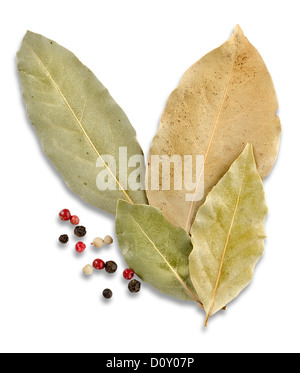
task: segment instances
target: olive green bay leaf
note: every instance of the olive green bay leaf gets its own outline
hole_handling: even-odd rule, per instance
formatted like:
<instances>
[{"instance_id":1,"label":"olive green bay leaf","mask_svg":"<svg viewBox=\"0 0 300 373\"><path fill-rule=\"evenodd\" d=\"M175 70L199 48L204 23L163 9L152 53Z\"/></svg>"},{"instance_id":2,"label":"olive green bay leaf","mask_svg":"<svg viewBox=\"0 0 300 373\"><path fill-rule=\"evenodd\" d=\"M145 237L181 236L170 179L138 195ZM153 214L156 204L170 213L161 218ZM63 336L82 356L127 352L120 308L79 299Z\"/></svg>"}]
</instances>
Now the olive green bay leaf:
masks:
<instances>
[{"instance_id":1,"label":"olive green bay leaf","mask_svg":"<svg viewBox=\"0 0 300 373\"><path fill-rule=\"evenodd\" d=\"M116 231L120 248L129 267L144 281L150 284L155 288L162 292L183 300L194 300L201 306L189 276L189 256L192 250L192 246L190 236L181 228L175 227L165 219L159 209L145 205L133 205L125 201L120 200L118 204L116 220Z\"/></svg>"},{"instance_id":2,"label":"olive green bay leaf","mask_svg":"<svg viewBox=\"0 0 300 373\"><path fill-rule=\"evenodd\" d=\"M136 139L136 134L125 114L112 98L108 91L88 68L79 61L75 55L55 42L35 33L27 32L17 55L18 69L28 116L36 130L44 150L69 187L83 199L93 205L109 212L115 215L117 202L121 198L133 203L147 203L146 195L143 190L131 191L122 183L118 172L119 166L119 147L126 147L128 159L133 155L143 155L142 151ZM116 190L99 190L96 184L97 176L103 167L116 185ZM107 154L113 156L116 162L116 171L102 157ZM96 167L97 159L102 168Z\"/></svg>"},{"instance_id":3,"label":"olive green bay leaf","mask_svg":"<svg viewBox=\"0 0 300 373\"><path fill-rule=\"evenodd\" d=\"M225 175L208 195L206 201L199 209L191 230L191 238L193 245L193 250L190 256L190 277L206 312L205 326L210 317L234 299L250 282L253 276L255 265L263 254L265 234L264 225L267 209L262 181L256 166L252 146L248 144L241 155L233 164Z\"/></svg>"},{"instance_id":4,"label":"olive green bay leaf","mask_svg":"<svg viewBox=\"0 0 300 373\"><path fill-rule=\"evenodd\" d=\"M185 188L178 190L164 190L161 179L157 190L151 189L147 190L147 196L150 204L161 209L165 217L175 225L180 226L189 231L199 207L203 204L207 195L212 188L228 170L233 161L239 156L247 143L252 143L259 173L263 179L270 172L277 156L281 130L280 121L276 114L278 103L272 79L262 58L257 50L248 40L238 25L228 41L202 58L187 70L177 87L170 96L160 122L159 129L153 140L150 151L147 172L148 185L151 185L151 177L152 155L167 156L204 155L204 165L198 175L195 166L192 174L195 185L194 193L198 192L202 185L200 181L204 178L204 195L202 200L186 201L186 193L192 193ZM171 185L174 178L174 172L171 177Z\"/></svg>"}]
</instances>

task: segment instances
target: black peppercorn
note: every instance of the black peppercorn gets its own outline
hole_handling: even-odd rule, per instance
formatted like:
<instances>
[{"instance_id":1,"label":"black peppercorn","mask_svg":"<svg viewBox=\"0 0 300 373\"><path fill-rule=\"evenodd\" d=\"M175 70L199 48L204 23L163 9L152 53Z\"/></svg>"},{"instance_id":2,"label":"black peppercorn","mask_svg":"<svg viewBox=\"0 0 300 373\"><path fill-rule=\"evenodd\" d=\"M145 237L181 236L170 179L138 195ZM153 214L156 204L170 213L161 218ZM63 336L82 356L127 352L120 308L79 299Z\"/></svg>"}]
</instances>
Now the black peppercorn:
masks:
<instances>
[{"instance_id":1,"label":"black peppercorn","mask_svg":"<svg viewBox=\"0 0 300 373\"><path fill-rule=\"evenodd\" d=\"M105 269L107 273L112 273L116 272L117 268L117 264L113 261L107 261L105 265Z\"/></svg>"},{"instance_id":2,"label":"black peppercorn","mask_svg":"<svg viewBox=\"0 0 300 373\"><path fill-rule=\"evenodd\" d=\"M128 288L130 292L139 292L141 287L141 283L138 281L134 279L130 281L128 285Z\"/></svg>"},{"instance_id":3,"label":"black peppercorn","mask_svg":"<svg viewBox=\"0 0 300 373\"><path fill-rule=\"evenodd\" d=\"M104 292L102 293L104 298L108 299L112 297L113 294L111 290L110 289L106 289L102 291Z\"/></svg>"},{"instance_id":4,"label":"black peppercorn","mask_svg":"<svg viewBox=\"0 0 300 373\"><path fill-rule=\"evenodd\" d=\"M69 239L68 235L64 234L65 235L61 235L59 238L59 242L63 244L66 244L69 240Z\"/></svg>"},{"instance_id":5,"label":"black peppercorn","mask_svg":"<svg viewBox=\"0 0 300 373\"><path fill-rule=\"evenodd\" d=\"M84 237L86 234L86 228L83 226L77 226L76 228L75 226L74 233L77 237Z\"/></svg>"}]
</instances>

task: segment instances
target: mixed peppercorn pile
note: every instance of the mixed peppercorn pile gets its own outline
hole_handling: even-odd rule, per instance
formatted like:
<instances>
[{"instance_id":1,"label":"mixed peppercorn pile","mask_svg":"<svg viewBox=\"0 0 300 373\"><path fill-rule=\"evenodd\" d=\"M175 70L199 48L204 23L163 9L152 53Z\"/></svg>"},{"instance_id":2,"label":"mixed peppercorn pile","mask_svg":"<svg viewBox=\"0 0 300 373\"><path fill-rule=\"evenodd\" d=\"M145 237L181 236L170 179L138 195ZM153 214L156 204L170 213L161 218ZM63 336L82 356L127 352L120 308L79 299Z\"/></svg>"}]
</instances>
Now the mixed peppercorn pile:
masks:
<instances>
[{"instance_id":1,"label":"mixed peppercorn pile","mask_svg":"<svg viewBox=\"0 0 300 373\"><path fill-rule=\"evenodd\" d=\"M93 261L92 265L90 264L85 265L82 270L85 275L90 276L94 270L101 270L105 269L106 273L112 274L116 272L118 267L116 263L112 260L105 262L101 259L98 258ZM79 226L80 221L77 215L72 215L68 209L62 209L59 214L59 218L63 221L70 221L72 225L75 225L74 234L77 237L81 238L85 236L87 232L86 228L83 226ZM139 292L141 287L141 283L136 279L132 279L135 274L133 270L127 267L123 272L123 276L126 280L130 280L128 287L129 291L133 293ZM96 237L91 244L96 248L101 248L104 244L109 245L113 243L113 238L108 235L103 238ZM80 254L86 249L86 245L83 241L76 242L75 248L76 252ZM107 299L112 298L113 292L109 289L104 289L102 293L103 297ZM59 241L61 244L65 244L69 242L69 237L67 234L63 234L59 237Z\"/></svg>"}]
</instances>

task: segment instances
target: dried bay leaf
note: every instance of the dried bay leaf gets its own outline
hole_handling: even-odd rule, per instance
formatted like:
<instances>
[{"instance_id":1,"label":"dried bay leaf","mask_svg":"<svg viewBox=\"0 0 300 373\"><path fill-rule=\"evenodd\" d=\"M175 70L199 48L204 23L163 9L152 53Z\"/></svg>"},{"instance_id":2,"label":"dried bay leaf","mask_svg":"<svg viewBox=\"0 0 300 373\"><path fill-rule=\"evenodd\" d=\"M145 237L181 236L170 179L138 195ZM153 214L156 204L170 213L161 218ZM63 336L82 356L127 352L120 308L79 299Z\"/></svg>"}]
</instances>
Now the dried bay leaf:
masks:
<instances>
[{"instance_id":1,"label":"dried bay leaf","mask_svg":"<svg viewBox=\"0 0 300 373\"><path fill-rule=\"evenodd\" d=\"M181 228L175 227L165 219L159 209L145 205L133 205L125 201L120 200L118 204L116 220L116 231L120 248L129 267L144 281L150 284L155 288L162 292L183 300L193 300L197 302L202 306L197 296L189 275L189 256L192 250L192 246L190 236Z\"/></svg>"},{"instance_id":2,"label":"dried bay leaf","mask_svg":"<svg viewBox=\"0 0 300 373\"><path fill-rule=\"evenodd\" d=\"M19 73L28 115L37 132L44 150L69 187L87 202L115 215L117 202L121 198L133 203L147 203L146 195L143 190L132 191L127 189L120 181L118 172L119 166L119 147L127 147L128 160L131 155L142 155L142 151L136 139L136 134L125 114L112 98L107 90L89 69L78 60L75 55L55 42L35 33L27 32L17 55ZM98 190L96 183L97 176L102 168L106 169L116 186L116 190ZM116 164L116 171L102 156L107 154L115 157ZM103 168L95 167L97 159Z\"/></svg>"},{"instance_id":3,"label":"dried bay leaf","mask_svg":"<svg viewBox=\"0 0 300 373\"><path fill-rule=\"evenodd\" d=\"M185 189L179 190L162 190L161 182L159 190L148 190L147 195L150 204L161 209L165 217L175 225L180 226L189 231L192 223L199 208L204 202L207 195L212 188L228 170L233 161L240 155L245 145L249 143L253 145L259 173L263 179L270 171L277 156L281 130L280 121L276 114L278 107L276 95L271 77L260 55L244 35L241 29L238 25L230 39L218 48L209 53L191 67L184 75L179 85L170 96L161 119L160 125L151 147L147 171L148 184L151 185L151 155L166 155L170 157L174 155L204 155L204 166L199 174L199 180L196 180L196 171L194 167L193 175L197 190L200 179L204 175L204 198L200 201L186 201L185 195L190 192Z\"/></svg>"},{"instance_id":4,"label":"dried bay leaf","mask_svg":"<svg viewBox=\"0 0 300 373\"><path fill-rule=\"evenodd\" d=\"M195 220L191 229L191 238L193 245L193 250L190 256L190 272L191 278L198 295L202 302L207 315L205 321L206 325L209 317L221 309L237 296L251 281L255 265L263 254L265 234L264 225L267 209L262 181L255 163L252 146L248 144L242 154L233 164L225 175L208 195L204 204L200 207Z\"/></svg>"}]
</instances>

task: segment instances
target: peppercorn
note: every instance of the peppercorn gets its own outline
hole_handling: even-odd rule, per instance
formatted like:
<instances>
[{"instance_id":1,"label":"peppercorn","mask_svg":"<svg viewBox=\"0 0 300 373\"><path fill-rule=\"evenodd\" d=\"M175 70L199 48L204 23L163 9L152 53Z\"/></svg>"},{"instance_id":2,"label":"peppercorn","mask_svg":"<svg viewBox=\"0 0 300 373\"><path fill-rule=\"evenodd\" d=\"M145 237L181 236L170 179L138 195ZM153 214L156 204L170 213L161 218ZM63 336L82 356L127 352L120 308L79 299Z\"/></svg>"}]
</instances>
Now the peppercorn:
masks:
<instances>
[{"instance_id":1,"label":"peppercorn","mask_svg":"<svg viewBox=\"0 0 300 373\"><path fill-rule=\"evenodd\" d=\"M112 273L116 272L117 268L117 264L113 261L107 261L105 265L105 269L107 273Z\"/></svg>"},{"instance_id":2,"label":"peppercorn","mask_svg":"<svg viewBox=\"0 0 300 373\"><path fill-rule=\"evenodd\" d=\"M101 248L103 244L103 239L101 238L97 237L93 240L92 245L93 245L97 248Z\"/></svg>"},{"instance_id":3,"label":"peppercorn","mask_svg":"<svg viewBox=\"0 0 300 373\"><path fill-rule=\"evenodd\" d=\"M82 270L84 274L88 276L92 274L93 272L93 267L89 264L87 264Z\"/></svg>"},{"instance_id":4,"label":"peppercorn","mask_svg":"<svg viewBox=\"0 0 300 373\"><path fill-rule=\"evenodd\" d=\"M75 250L79 253L81 253L85 250L86 246L83 242L78 242L75 246Z\"/></svg>"},{"instance_id":5,"label":"peppercorn","mask_svg":"<svg viewBox=\"0 0 300 373\"><path fill-rule=\"evenodd\" d=\"M62 221L67 221L71 219L71 214L69 210L68 209L64 209L60 211L59 216Z\"/></svg>"},{"instance_id":6,"label":"peppercorn","mask_svg":"<svg viewBox=\"0 0 300 373\"><path fill-rule=\"evenodd\" d=\"M109 289L104 289L102 295L103 293L103 297L107 299L111 298L113 294L111 290Z\"/></svg>"},{"instance_id":7,"label":"peppercorn","mask_svg":"<svg viewBox=\"0 0 300 373\"><path fill-rule=\"evenodd\" d=\"M138 281L134 279L130 281L128 285L128 288L130 292L138 292L140 291L141 283Z\"/></svg>"},{"instance_id":8,"label":"peppercorn","mask_svg":"<svg viewBox=\"0 0 300 373\"><path fill-rule=\"evenodd\" d=\"M124 270L123 273L123 277L127 280L131 280L133 278L134 274L133 270L132 270L129 268L128 268Z\"/></svg>"},{"instance_id":9,"label":"peppercorn","mask_svg":"<svg viewBox=\"0 0 300 373\"><path fill-rule=\"evenodd\" d=\"M63 244L66 244L69 240L69 239L68 235L64 234L59 237L59 242Z\"/></svg>"},{"instance_id":10,"label":"peppercorn","mask_svg":"<svg viewBox=\"0 0 300 373\"><path fill-rule=\"evenodd\" d=\"M108 235L104 237L104 240L103 240L106 245L110 245L113 241L113 238L110 236Z\"/></svg>"},{"instance_id":11,"label":"peppercorn","mask_svg":"<svg viewBox=\"0 0 300 373\"><path fill-rule=\"evenodd\" d=\"M99 259L95 259L93 262L93 267L98 270L103 270L101 269L105 268L105 262L103 260Z\"/></svg>"},{"instance_id":12,"label":"peppercorn","mask_svg":"<svg viewBox=\"0 0 300 373\"><path fill-rule=\"evenodd\" d=\"M79 216L74 215L72 217L71 215L70 221L72 225L78 225L80 221L78 217Z\"/></svg>"},{"instance_id":13,"label":"peppercorn","mask_svg":"<svg viewBox=\"0 0 300 373\"><path fill-rule=\"evenodd\" d=\"M76 228L75 226L74 233L77 237L84 237L86 234L86 228L83 226L77 226Z\"/></svg>"}]
</instances>

